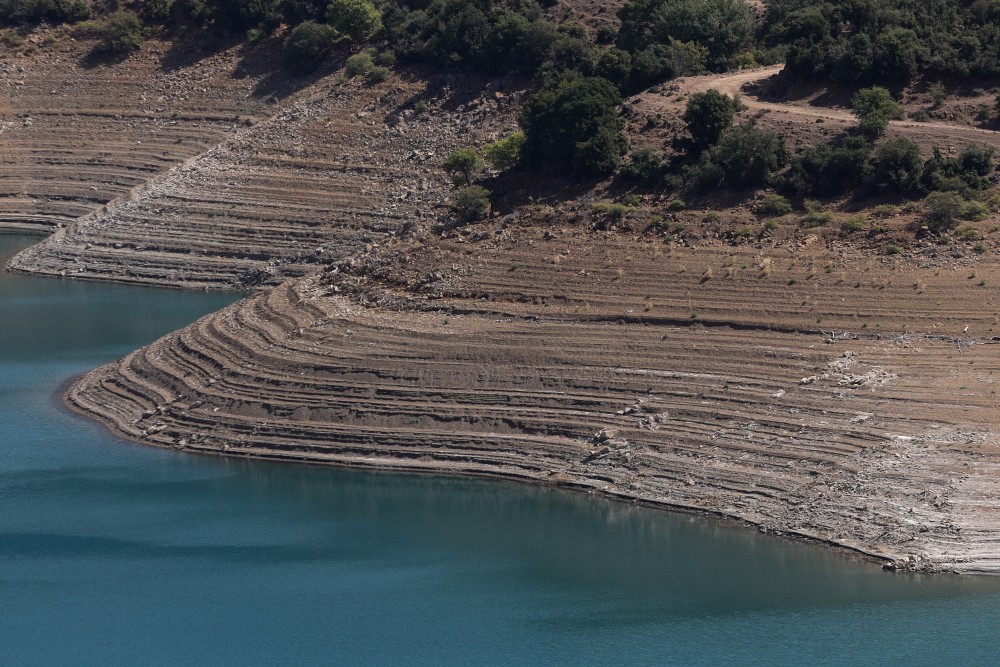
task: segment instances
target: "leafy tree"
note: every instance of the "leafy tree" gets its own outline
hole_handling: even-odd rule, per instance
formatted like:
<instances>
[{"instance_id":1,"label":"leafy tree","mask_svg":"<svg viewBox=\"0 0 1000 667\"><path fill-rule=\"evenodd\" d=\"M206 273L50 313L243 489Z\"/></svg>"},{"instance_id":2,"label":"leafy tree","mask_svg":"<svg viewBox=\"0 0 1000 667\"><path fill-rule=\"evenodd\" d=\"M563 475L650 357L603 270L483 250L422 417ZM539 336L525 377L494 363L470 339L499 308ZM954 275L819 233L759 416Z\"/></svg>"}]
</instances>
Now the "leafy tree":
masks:
<instances>
[{"instance_id":1,"label":"leafy tree","mask_svg":"<svg viewBox=\"0 0 1000 667\"><path fill-rule=\"evenodd\" d=\"M748 4L742 0L630 0L618 13L621 23L617 41L618 47L635 53L656 44L667 46L675 42L694 42L708 51L707 66L714 71L724 70L739 52L749 47L754 31L753 19Z\"/></svg>"},{"instance_id":2,"label":"leafy tree","mask_svg":"<svg viewBox=\"0 0 1000 667\"><path fill-rule=\"evenodd\" d=\"M901 113L901 108L895 101L888 90L879 86L874 86L857 91L852 103L853 107L852 112L859 120L859 128L864 136L871 141L883 134L890 121Z\"/></svg>"},{"instance_id":3,"label":"leafy tree","mask_svg":"<svg viewBox=\"0 0 1000 667\"><path fill-rule=\"evenodd\" d=\"M489 191L484 187L473 185L462 188L456 192L453 205L453 210L457 219L461 223L467 223L482 218L490 209Z\"/></svg>"},{"instance_id":4,"label":"leafy tree","mask_svg":"<svg viewBox=\"0 0 1000 667\"><path fill-rule=\"evenodd\" d=\"M872 156L866 172L866 179L870 185L880 189L903 192L912 191L919 186L923 163L919 149L913 142L905 138L895 138L883 143L877 148Z\"/></svg>"},{"instance_id":5,"label":"leafy tree","mask_svg":"<svg viewBox=\"0 0 1000 667\"><path fill-rule=\"evenodd\" d=\"M517 164L520 160L525 137L523 132L518 131L500 140L486 145L483 150L483 155L487 163L495 170L502 171L510 168Z\"/></svg>"},{"instance_id":6,"label":"leafy tree","mask_svg":"<svg viewBox=\"0 0 1000 667\"><path fill-rule=\"evenodd\" d=\"M525 137L523 152L525 159L532 164L550 163L578 171L605 174L618 168L627 145L622 123L615 108L622 102L619 93L611 83L602 78L580 78L543 89L529 98L522 111L521 122Z\"/></svg>"},{"instance_id":7,"label":"leafy tree","mask_svg":"<svg viewBox=\"0 0 1000 667\"><path fill-rule=\"evenodd\" d=\"M812 195L829 196L839 194L858 184L865 172L865 168L871 153L871 147L867 141L861 137L848 137L841 145L820 144L805 151L792 161L791 167L785 177L785 186L800 195Z\"/></svg>"},{"instance_id":8,"label":"leafy tree","mask_svg":"<svg viewBox=\"0 0 1000 667\"><path fill-rule=\"evenodd\" d=\"M300 74L304 74L315 70L329 54L335 45L348 39L331 26L310 21L306 21L293 29L285 40L282 51L282 64L289 70Z\"/></svg>"},{"instance_id":9,"label":"leafy tree","mask_svg":"<svg viewBox=\"0 0 1000 667\"><path fill-rule=\"evenodd\" d=\"M736 111L736 103L732 98L714 89L694 94L687 103L683 118L696 148L703 149L716 143L725 130L731 127Z\"/></svg>"},{"instance_id":10,"label":"leafy tree","mask_svg":"<svg viewBox=\"0 0 1000 667\"><path fill-rule=\"evenodd\" d=\"M382 30L381 13L370 0L332 0L326 9L326 21L338 31L349 36L353 41L360 42L368 41Z\"/></svg>"},{"instance_id":11,"label":"leafy tree","mask_svg":"<svg viewBox=\"0 0 1000 667\"><path fill-rule=\"evenodd\" d=\"M443 168L457 185L464 182L466 186L471 185L472 178L484 168L483 160L473 147L463 147L453 151L443 162Z\"/></svg>"},{"instance_id":12,"label":"leafy tree","mask_svg":"<svg viewBox=\"0 0 1000 667\"><path fill-rule=\"evenodd\" d=\"M708 151L707 158L721 176L721 184L734 189L764 186L769 180L771 175L786 164L788 159L787 147L782 139L772 131L759 128L750 124L743 124L732 128L723 135L717 144Z\"/></svg>"}]
</instances>

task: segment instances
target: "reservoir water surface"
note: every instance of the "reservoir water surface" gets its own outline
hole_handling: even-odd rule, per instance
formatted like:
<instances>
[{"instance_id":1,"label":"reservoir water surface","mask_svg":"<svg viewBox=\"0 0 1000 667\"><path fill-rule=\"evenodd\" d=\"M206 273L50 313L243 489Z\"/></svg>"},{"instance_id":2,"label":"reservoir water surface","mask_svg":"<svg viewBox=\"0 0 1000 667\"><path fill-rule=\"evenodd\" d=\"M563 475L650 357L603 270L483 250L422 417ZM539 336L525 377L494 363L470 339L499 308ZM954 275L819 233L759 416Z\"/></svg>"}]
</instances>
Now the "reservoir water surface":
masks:
<instances>
[{"instance_id":1,"label":"reservoir water surface","mask_svg":"<svg viewBox=\"0 0 1000 667\"><path fill-rule=\"evenodd\" d=\"M0 277L0 665L178 665L421 664L896 665L995 664L1000 661L1000 578L892 575L873 565L814 546L788 542L716 521L614 503L581 494L481 480L365 472L189 456L124 442L59 407L58 390L70 377L118 357L231 301L234 297L4 275ZM0 234L0 262L36 239Z\"/></svg>"}]
</instances>

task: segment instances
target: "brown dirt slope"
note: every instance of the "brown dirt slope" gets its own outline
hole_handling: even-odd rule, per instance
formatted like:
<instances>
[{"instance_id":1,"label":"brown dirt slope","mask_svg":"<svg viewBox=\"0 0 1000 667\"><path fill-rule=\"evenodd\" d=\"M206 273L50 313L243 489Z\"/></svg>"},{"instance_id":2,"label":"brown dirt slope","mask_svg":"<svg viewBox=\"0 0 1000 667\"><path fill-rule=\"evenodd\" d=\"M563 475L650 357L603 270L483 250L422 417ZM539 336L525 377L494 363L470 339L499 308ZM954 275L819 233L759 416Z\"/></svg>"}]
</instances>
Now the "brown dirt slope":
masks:
<instances>
[{"instance_id":1,"label":"brown dirt slope","mask_svg":"<svg viewBox=\"0 0 1000 667\"><path fill-rule=\"evenodd\" d=\"M88 64L85 46L62 35L58 42L42 47L30 56L10 51L0 54L0 228L44 231L70 223L146 182L150 177L205 151L235 129L240 118L258 111L263 103L252 95L257 79L231 75L239 62L237 49L226 50L189 65L168 66L168 44L156 41L147 43L141 53L117 64Z\"/></svg>"},{"instance_id":2,"label":"brown dirt slope","mask_svg":"<svg viewBox=\"0 0 1000 667\"><path fill-rule=\"evenodd\" d=\"M999 565L1000 453L995 443L997 359L988 337L993 301L957 272L903 267L889 283L844 284L837 271L809 276L807 265L864 263L862 256L827 245L802 245L790 251L720 245L664 251L661 242L529 222L480 225L440 243L393 240L322 275L291 282L228 308L86 377L69 393L69 402L130 439L189 451L337 464L496 475L588 489L624 498L733 516L769 530L846 546L915 570L995 571ZM789 286L784 261L799 265L803 286ZM697 262L718 267L712 278L686 268ZM816 325L813 307L832 317L829 327ZM913 270L927 283L918 295L909 282ZM864 312L869 327L848 325Z\"/></svg>"},{"instance_id":3,"label":"brown dirt slope","mask_svg":"<svg viewBox=\"0 0 1000 667\"><path fill-rule=\"evenodd\" d=\"M44 274L194 288L235 289L279 283L282 279L300 276L333 260L364 250L365 245L444 206L445 178L438 165L447 151L463 142L485 141L511 112L513 105L482 97L457 110L432 109L418 114L409 109L411 99L423 90L423 84L393 82L370 88L331 76L288 98L271 118L241 129L216 146L162 174L17 256L9 265L12 270Z\"/></svg>"}]
</instances>

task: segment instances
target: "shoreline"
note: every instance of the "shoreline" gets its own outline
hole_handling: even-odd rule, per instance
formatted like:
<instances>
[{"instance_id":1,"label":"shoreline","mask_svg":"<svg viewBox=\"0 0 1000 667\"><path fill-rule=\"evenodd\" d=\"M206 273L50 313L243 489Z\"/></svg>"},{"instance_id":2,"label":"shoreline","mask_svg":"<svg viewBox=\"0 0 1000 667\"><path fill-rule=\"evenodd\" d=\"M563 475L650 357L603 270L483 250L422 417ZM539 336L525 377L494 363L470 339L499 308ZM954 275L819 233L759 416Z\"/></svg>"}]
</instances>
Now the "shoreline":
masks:
<instances>
[{"instance_id":1,"label":"shoreline","mask_svg":"<svg viewBox=\"0 0 1000 667\"><path fill-rule=\"evenodd\" d=\"M694 506L660 501L608 491L577 482L547 480L498 472L450 469L441 467L324 459L276 453L234 453L204 449L196 450L136 439L118 428L115 422L97 416L74 403L68 395L71 390L87 373L83 373L67 380L59 386L58 401L63 409L74 415L97 423L112 436L128 444L152 447L188 455L240 459L280 464L323 467L394 474L460 477L551 488L566 492L581 493L612 501L719 522L732 527L759 532L770 537L808 544L834 551L845 557L878 565L885 571L912 574L958 575L962 573L943 570L909 570L890 566L895 561L891 556L875 553L861 545L846 544L795 531L770 531L744 518Z\"/></svg>"},{"instance_id":2,"label":"shoreline","mask_svg":"<svg viewBox=\"0 0 1000 667\"><path fill-rule=\"evenodd\" d=\"M992 434L933 421L929 406L940 408L940 386L933 376L906 374L913 361L947 360L956 352L951 339L889 340L860 336L817 347L820 336L692 325L661 339L658 328L601 322L522 318L499 322L480 315L454 315L442 334L439 314L360 305L323 287L323 276L311 276L244 299L76 380L63 398L70 410L98 420L119 438L178 451L318 465L497 478L588 492L631 503L716 517L768 533L843 549L898 571L999 573L992 546L995 532L987 505L1000 489L1000 461L952 442L992 442ZM977 364L992 360L988 345L971 345L964 353ZM750 347L761 362L741 358L738 351ZM602 347L610 329L616 332L616 347ZM826 362L823 376L806 377L810 369ZM571 343L582 351L566 358L562 348ZM640 367L615 351L628 349Z\"/></svg>"}]
</instances>

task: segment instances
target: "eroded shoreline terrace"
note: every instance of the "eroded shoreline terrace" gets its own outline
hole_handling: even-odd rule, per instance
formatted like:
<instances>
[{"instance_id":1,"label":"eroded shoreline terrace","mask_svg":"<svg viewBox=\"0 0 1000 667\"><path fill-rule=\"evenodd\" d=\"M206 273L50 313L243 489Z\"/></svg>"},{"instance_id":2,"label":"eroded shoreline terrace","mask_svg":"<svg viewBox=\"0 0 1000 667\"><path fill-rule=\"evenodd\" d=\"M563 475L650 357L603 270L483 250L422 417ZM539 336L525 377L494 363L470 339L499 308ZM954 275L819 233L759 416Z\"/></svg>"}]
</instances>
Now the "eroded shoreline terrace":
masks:
<instances>
[{"instance_id":1,"label":"eroded shoreline terrace","mask_svg":"<svg viewBox=\"0 0 1000 667\"><path fill-rule=\"evenodd\" d=\"M1000 283L995 215L975 223L975 239L886 246L887 239L912 238L919 207L889 203L860 213L848 198L833 203L831 216L815 226L786 211L764 219L755 212L766 193L680 206L672 196L644 193L619 209L598 206L623 192L613 179L585 188L569 177L533 191L532 176L496 177L495 213L460 227L451 222L454 189L441 164L453 149L497 140L516 126L524 82L452 82L431 92L418 78L395 75L370 86L333 71L290 86L232 50L164 67L169 45L152 41L128 62L84 68L78 44L0 60L0 228L56 231L16 257L7 268L36 274L189 288L257 291L244 300L84 376L66 394L70 406L136 442L191 452L376 468L494 476L562 486L663 506L717 514L771 531L848 548L909 571L1000 572L1000 445L997 437L1000 305L992 286ZM642 127L648 117L680 118L687 94L712 89L743 93L742 117L808 143L851 120L844 108L826 109L809 99L774 101L743 87L776 74L771 70L687 79L629 98L629 124ZM929 149L942 143L1000 145L995 132L958 123L892 123L887 131ZM664 146L675 131L668 120L636 142ZM853 237L845 226L862 213L868 226Z\"/></svg>"}]
</instances>

